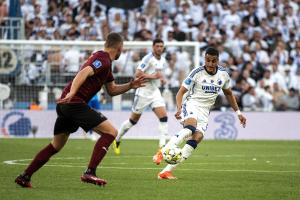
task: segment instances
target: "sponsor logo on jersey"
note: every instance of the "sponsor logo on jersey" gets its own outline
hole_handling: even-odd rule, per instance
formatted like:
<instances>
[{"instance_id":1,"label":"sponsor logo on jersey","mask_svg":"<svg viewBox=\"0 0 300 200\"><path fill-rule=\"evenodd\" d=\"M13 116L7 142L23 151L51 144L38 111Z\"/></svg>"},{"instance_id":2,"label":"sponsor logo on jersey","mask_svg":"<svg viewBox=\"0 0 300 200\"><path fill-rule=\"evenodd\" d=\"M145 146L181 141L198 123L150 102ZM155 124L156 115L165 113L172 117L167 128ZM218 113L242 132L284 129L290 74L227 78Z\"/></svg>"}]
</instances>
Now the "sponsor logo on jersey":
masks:
<instances>
[{"instance_id":1,"label":"sponsor logo on jersey","mask_svg":"<svg viewBox=\"0 0 300 200\"><path fill-rule=\"evenodd\" d=\"M93 63L92 63L95 68L97 69L101 67L102 65L101 61L96 59Z\"/></svg>"},{"instance_id":2,"label":"sponsor logo on jersey","mask_svg":"<svg viewBox=\"0 0 300 200\"><path fill-rule=\"evenodd\" d=\"M213 85L202 85L202 90L206 93L215 93L215 94L219 92L221 88L221 87Z\"/></svg>"},{"instance_id":3,"label":"sponsor logo on jersey","mask_svg":"<svg viewBox=\"0 0 300 200\"><path fill-rule=\"evenodd\" d=\"M144 63L143 64L142 63L140 67L143 68L146 66Z\"/></svg>"}]
</instances>

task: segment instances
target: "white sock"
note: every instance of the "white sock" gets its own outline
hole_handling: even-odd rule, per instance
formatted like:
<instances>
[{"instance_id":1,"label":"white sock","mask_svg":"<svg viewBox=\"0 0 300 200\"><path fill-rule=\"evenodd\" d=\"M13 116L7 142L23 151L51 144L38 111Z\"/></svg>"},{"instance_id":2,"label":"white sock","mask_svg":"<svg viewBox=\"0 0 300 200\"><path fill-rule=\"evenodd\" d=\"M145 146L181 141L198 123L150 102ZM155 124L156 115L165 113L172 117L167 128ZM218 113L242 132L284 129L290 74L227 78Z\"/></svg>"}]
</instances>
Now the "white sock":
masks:
<instances>
[{"instance_id":1,"label":"white sock","mask_svg":"<svg viewBox=\"0 0 300 200\"><path fill-rule=\"evenodd\" d=\"M160 148L164 146L166 143L166 138L168 134L168 123L166 122L159 122L159 130L160 134L159 145Z\"/></svg>"},{"instance_id":2,"label":"white sock","mask_svg":"<svg viewBox=\"0 0 300 200\"><path fill-rule=\"evenodd\" d=\"M180 162L182 162L188 158L192 153L194 150L194 148L188 144L185 144L183 148L182 149L182 158Z\"/></svg>"},{"instance_id":3,"label":"white sock","mask_svg":"<svg viewBox=\"0 0 300 200\"><path fill-rule=\"evenodd\" d=\"M171 138L164 148L170 147L176 145L174 146L179 146L184 140L186 138L191 136L192 135L192 131L189 129L185 128L181 130L177 133L177 134L171 137Z\"/></svg>"},{"instance_id":4,"label":"white sock","mask_svg":"<svg viewBox=\"0 0 300 200\"><path fill-rule=\"evenodd\" d=\"M174 165L169 164L160 172L163 173L166 171L173 171L177 166L183 162L191 155L194 150L194 148L188 144L185 144L183 148L182 149L182 158L180 162Z\"/></svg>"},{"instance_id":5,"label":"white sock","mask_svg":"<svg viewBox=\"0 0 300 200\"><path fill-rule=\"evenodd\" d=\"M116 140L118 143L121 139L126 133L133 125L130 121L131 120L127 120L123 122L119 130L118 129L118 134L115 140Z\"/></svg>"}]
</instances>

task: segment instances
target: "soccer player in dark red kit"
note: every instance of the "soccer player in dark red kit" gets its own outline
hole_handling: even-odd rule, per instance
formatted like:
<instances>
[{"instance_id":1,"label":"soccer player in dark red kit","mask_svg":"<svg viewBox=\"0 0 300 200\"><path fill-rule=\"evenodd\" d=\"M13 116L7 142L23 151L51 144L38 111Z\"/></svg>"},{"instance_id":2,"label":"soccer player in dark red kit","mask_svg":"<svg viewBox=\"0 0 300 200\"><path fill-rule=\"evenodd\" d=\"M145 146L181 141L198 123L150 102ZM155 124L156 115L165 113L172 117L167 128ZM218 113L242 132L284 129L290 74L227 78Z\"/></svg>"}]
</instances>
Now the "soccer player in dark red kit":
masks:
<instances>
[{"instance_id":1,"label":"soccer player in dark red kit","mask_svg":"<svg viewBox=\"0 0 300 200\"><path fill-rule=\"evenodd\" d=\"M90 99L101 89L102 85L105 85L108 94L112 96L121 94L129 90L144 86L145 80L143 76L136 78L125 84L115 84L111 67L112 61L118 59L122 51L123 45L123 38L117 33L110 33L106 39L103 51L98 51L92 54L83 65L75 77L64 89L60 99L58 100L56 109L57 117L54 127L54 137L50 144L40 151L23 173L16 178L14 182L23 187L32 187L30 180L32 175L46 163L51 157L62 149L66 143L70 134L74 132L80 127L87 131L92 130L101 135L100 139L96 143L87 169L81 177L81 181L98 185L105 185L107 181L96 176L96 168L106 154L109 147L117 135L117 130L104 115L90 108L87 104Z\"/></svg>"}]
</instances>

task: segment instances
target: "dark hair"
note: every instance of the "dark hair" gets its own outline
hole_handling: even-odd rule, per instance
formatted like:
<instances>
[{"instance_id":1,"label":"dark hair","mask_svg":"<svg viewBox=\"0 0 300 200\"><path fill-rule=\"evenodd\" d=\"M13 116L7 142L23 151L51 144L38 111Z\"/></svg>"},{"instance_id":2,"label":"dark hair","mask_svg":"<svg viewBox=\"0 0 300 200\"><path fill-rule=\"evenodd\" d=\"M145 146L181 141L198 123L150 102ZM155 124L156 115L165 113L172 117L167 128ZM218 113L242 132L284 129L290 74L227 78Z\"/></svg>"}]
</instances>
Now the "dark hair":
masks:
<instances>
[{"instance_id":1,"label":"dark hair","mask_svg":"<svg viewBox=\"0 0 300 200\"><path fill-rule=\"evenodd\" d=\"M206 50L205 55L210 54L208 55L217 56L218 58L219 54L218 50L212 47L208 47Z\"/></svg>"},{"instance_id":2,"label":"dark hair","mask_svg":"<svg viewBox=\"0 0 300 200\"><path fill-rule=\"evenodd\" d=\"M164 43L162 39L157 38L153 40L153 46L157 43Z\"/></svg>"},{"instance_id":3,"label":"dark hair","mask_svg":"<svg viewBox=\"0 0 300 200\"><path fill-rule=\"evenodd\" d=\"M105 48L118 48L119 44L123 42L123 38L122 37L119 33L112 32L108 34L105 42Z\"/></svg>"}]
</instances>

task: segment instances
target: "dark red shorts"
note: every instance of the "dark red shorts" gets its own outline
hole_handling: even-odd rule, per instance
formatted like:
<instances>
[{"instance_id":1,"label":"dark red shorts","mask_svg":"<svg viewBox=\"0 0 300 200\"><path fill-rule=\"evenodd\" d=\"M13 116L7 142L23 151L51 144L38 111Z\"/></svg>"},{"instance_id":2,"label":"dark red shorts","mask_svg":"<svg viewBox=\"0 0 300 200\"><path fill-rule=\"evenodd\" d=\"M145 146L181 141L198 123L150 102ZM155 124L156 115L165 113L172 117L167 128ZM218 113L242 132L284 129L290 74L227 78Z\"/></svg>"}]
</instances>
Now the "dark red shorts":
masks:
<instances>
[{"instance_id":1,"label":"dark red shorts","mask_svg":"<svg viewBox=\"0 0 300 200\"><path fill-rule=\"evenodd\" d=\"M95 127L107 119L102 113L92 109L87 104L81 103L74 103L72 104L57 104L56 108L57 116L57 117L54 128L54 134L67 133L71 133L76 132L79 127L83 129L87 132Z\"/></svg>"}]
</instances>

